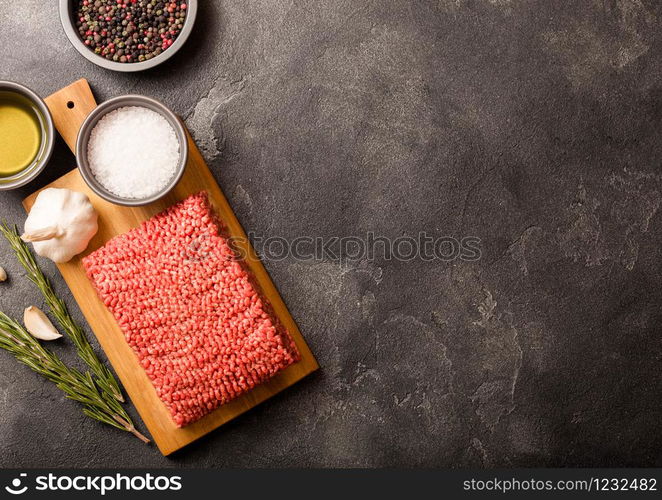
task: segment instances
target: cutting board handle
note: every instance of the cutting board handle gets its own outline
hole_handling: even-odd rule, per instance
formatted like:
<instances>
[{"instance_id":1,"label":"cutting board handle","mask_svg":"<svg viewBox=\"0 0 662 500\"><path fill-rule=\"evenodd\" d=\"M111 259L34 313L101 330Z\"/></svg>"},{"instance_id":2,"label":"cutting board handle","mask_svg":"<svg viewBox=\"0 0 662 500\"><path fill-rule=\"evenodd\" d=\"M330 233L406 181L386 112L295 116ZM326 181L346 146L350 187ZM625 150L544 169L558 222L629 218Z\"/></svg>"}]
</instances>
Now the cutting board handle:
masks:
<instances>
[{"instance_id":1,"label":"cutting board handle","mask_svg":"<svg viewBox=\"0 0 662 500\"><path fill-rule=\"evenodd\" d=\"M97 105L89 85L86 79L81 79L53 94L44 99L51 113L56 128L74 154L78 132L85 119L88 115Z\"/></svg>"}]
</instances>

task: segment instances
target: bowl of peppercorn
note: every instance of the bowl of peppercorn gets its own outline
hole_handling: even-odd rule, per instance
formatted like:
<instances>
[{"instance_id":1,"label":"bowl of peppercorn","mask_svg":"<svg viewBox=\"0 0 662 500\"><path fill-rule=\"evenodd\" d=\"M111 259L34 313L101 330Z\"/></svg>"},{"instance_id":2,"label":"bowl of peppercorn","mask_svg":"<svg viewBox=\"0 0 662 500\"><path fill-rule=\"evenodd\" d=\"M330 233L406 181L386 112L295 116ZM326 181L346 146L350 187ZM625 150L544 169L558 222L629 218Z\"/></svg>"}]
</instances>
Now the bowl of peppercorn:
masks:
<instances>
[{"instance_id":1,"label":"bowl of peppercorn","mask_svg":"<svg viewBox=\"0 0 662 500\"><path fill-rule=\"evenodd\" d=\"M78 52L91 62L107 69L123 72L133 72L145 70L157 66L172 57L184 44L191 33L197 12L197 0L60 0L60 17L66 35Z\"/></svg>"}]
</instances>

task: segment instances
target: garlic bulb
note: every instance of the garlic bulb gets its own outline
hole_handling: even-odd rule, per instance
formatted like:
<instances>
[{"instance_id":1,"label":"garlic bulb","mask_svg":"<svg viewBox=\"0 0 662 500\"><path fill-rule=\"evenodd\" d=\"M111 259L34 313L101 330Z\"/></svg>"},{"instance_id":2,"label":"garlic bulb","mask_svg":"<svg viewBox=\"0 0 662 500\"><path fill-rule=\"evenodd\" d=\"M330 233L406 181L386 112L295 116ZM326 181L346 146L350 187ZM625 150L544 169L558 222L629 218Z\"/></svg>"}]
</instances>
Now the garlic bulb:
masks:
<instances>
[{"instance_id":1,"label":"garlic bulb","mask_svg":"<svg viewBox=\"0 0 662 500\"><path fill-rule=\"evenodd\" d=\"M47 188L39 193L25 223L25 232L21 237L24 241L33 243L35 251L38 255L49 258L57 263L67 262L74 256L84 251L90 240L96 233L98 228L96 211L85 194L67 189Z\"/></svg>"},{"instance_id":2,"label":"garlic bulb","mask_svg":"<svg viewBox=\"0 0 662 500\"><path fill-rule=\"evenodd\" d=\"M49 319L40 309L34 306L30 306L24 310L24 324L29 333L35 338L48 341L57 339L63 336L58 332Z\"/></svg>"}]
</instances>

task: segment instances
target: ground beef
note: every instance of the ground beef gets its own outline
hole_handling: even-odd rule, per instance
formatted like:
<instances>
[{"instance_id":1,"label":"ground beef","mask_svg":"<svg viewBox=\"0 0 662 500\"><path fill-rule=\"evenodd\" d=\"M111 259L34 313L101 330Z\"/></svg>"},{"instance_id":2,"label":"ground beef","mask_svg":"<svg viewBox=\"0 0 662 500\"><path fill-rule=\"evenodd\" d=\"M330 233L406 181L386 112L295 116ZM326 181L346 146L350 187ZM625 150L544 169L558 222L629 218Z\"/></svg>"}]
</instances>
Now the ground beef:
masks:
<instances>
[{"instance_id":1,"label":"ground beef","mask_svg":"<svg viewBox=\"0 0 662 500\"><path fill-rule=\"evenodd\" d=\"M210 207L205 192L188 198L146 221L139 227L112 239L107 244L83 259L83 264L101 299L116 318L125 336L177 426L185 426L261 383L300 358L292 339L271 313L269 304L258 292L249 275L236 257Z\"/></svg>"}]
</instances>

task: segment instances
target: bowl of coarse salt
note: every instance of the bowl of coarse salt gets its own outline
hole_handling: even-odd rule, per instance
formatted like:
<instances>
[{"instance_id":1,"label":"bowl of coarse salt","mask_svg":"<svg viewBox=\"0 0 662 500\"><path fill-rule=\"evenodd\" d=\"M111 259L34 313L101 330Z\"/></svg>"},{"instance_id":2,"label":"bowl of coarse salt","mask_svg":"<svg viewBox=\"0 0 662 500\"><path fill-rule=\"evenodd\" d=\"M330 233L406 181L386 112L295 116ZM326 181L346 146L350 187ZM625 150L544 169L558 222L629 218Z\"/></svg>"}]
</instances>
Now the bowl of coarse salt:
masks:
<instances>
[{"instance_id":1,"label":"bowl of coarse salt","mask_svg":"<svg viewBox=\"0 0 662 500\"><path fill-rule=\"evenodd\" d=\"M95 193L107 201L124 206L142 206L156 201L172 190L183 176L188 156L187 138L183 125L174 113L161 103L148 97L137 95L127 95L114 98L101 104L90 113L79 130L76 146L76 157L79 170L84 180Z\"/></svg>"}]
</instances>

